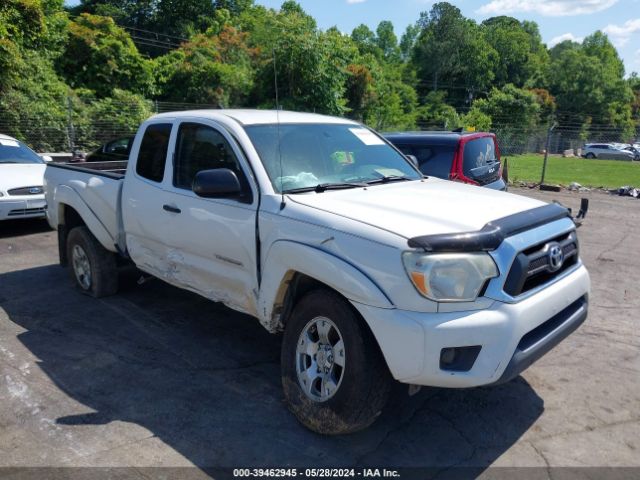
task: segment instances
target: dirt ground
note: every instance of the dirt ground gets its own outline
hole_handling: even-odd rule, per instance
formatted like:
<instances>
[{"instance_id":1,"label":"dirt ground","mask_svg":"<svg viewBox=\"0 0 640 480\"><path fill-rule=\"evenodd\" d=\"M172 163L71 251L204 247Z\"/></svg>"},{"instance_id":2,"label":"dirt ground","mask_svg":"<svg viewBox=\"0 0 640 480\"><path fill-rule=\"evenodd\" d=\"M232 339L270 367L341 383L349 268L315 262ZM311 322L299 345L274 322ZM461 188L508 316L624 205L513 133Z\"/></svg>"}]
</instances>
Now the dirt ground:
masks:
<instances>
[{"instance_id":1,"label":"dirt ground","mask_svg":"<svg viewBox=\"0 0 640 480\"><path fill-rule=\"evenodd\" d=\"M66 271L57 265L56 234L40 221L0 223L0 467L144 466L190 466L222 468L298 466L302 467L345 466L432 467L444 471L454 466L488 467L493 466L640 466L640 296L640 200L614 197L598 192L583 194L514 190L518 193L558 201L577 209L581 194L590 198L591 208L584 226L579 231L582 255L593 279L588 322L516 380L496 387L465 390L427 389L410 398L399 389L381 418L368 430L351 436L325 437L311 433L299 425L284 405L279 372L279 337L269 335L257 321L155 280L139 286L131 277L117 296L98 300L84 296L72 287Z\"/></svg>"}]
</instances>

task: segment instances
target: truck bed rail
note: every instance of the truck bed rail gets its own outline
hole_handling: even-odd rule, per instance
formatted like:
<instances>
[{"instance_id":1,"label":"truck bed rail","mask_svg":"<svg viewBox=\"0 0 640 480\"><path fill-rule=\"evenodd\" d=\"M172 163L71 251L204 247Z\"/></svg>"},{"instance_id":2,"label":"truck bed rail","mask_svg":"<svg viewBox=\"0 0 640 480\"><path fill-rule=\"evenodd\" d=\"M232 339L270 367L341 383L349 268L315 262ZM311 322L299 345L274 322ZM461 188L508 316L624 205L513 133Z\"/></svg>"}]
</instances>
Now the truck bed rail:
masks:
<instances>
[{"instance_id":1,"label":"truck bed rail","mask_svg":"<svg viewBox=\"0 0 640 480\"><path fill-rule=\"evenodd\" d=\"M128 162L129 161L109 161L105 162L94 162L72 163L55 163L53 162L46 164L50 167L58 168L82 172L114 179L120 180L124 178Z\"/></svg>"}]
</instances>

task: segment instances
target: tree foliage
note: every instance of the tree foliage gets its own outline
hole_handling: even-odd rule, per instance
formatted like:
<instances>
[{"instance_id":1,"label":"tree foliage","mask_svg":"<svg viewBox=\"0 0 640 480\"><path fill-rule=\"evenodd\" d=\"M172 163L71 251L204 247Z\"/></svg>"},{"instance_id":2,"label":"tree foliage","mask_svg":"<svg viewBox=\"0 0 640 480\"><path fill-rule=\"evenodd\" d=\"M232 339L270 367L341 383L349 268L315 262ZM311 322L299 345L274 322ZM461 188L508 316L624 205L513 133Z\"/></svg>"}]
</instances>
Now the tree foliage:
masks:
<instances>
[{"instance_id":1,"label":"tree foliage","mask_svg":"<svg viewBox=\"0 0 640 480\"><path fill-rule=\"evenodd\" d=\"M153 91L153 82L150 64L140 54L126 31L116 25L113 18L95 15L82 14L69 24L69 36L65 51L59 63L61 71L71 86L89 88L102 97L110 95L114 88L150 95Z\"/></svg>"}]
</instances>

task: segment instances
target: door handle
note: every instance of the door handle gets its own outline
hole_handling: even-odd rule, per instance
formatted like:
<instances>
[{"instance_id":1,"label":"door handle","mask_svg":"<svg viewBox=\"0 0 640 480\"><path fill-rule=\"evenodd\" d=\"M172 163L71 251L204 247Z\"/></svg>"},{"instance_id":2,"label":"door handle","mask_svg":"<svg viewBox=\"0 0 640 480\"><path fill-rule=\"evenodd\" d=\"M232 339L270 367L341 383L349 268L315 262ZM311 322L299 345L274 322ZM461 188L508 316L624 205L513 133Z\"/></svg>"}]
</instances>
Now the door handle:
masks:
<instances>
[{"instance_id":1,"label":"door handle","mask_svg":"<svg viewBox=\"0 0 640 480\"><path fill-rule=\"evenodd\" d=\"M165 204L164 206L163 204L163 210L168 211L166 212L177 213L175 214L181 213L181 209L177 208L177 207Z\"/></svg>"}]
</instances>

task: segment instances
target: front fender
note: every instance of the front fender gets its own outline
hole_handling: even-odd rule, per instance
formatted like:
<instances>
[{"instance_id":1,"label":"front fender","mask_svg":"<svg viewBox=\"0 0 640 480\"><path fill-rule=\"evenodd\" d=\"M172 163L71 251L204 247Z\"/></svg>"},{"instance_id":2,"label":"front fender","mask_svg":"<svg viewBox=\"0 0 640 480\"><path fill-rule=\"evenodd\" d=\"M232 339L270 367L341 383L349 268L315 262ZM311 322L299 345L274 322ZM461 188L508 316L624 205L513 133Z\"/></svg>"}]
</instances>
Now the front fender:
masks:
<instances>
[{"instance_id":1,"label":"front fender","mask_svg":"<svg viewBox=\"0 0 640 480\"><path fill-rule=\"evenodd\" d=\"M375 307L388 309L395 308L383 290L371 279L365 274L347 261L332 254L313 246L291 241L282 240L273 243L266 256L262 271L263 275L259 295L259 305L258 312L261 323L270 331L278 330L280 320L274 311L276 305L282 302L292 273L301 273L329 286L351 301Z\"/></svg>"}]
</instances>

